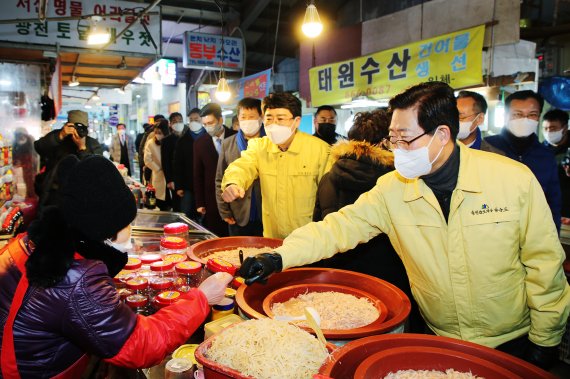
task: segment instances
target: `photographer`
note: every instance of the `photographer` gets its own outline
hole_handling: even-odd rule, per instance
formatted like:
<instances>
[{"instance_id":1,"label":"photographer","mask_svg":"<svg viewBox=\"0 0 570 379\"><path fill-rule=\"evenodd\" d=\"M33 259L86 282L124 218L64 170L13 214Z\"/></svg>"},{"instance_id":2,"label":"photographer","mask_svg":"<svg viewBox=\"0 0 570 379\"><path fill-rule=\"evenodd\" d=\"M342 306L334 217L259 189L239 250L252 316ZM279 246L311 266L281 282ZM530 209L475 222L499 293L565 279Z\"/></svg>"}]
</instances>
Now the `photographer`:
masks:
<instances>
[{"instance_id":1,"label":"photographer","mask_svg":"<svg viewBox=\"0 0 570 379\"><path fill-rule=\"evenodd\" d=\"M72 110L68 112L68 121L61 129L53 130L35 142L34 147L36 151L40 156L40 173L36 176L35 183L35 190L40 199L40 210L47 205L54 204L59 186L57 182L57 167L60 161L65 157L69 155L74 155L81 159L92 154L102 155L102 148L97 140L88 136L88 117L87 113L79 110Z\"/></svg>"}]
</instances>

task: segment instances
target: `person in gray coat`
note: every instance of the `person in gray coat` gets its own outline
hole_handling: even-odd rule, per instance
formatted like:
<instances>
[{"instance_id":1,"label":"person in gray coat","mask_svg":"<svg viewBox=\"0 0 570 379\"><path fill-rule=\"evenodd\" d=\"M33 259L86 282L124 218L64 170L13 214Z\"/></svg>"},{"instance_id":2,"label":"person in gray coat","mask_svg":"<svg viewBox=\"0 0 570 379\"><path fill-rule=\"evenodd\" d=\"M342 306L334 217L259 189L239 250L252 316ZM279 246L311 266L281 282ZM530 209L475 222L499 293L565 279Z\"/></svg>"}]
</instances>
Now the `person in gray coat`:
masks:
<instances>
[{"instance_id":1,"label":"person in gray coat","mask_svg":"<svg viewBox=\"0 0 570 379\"><path fill-rule=\"evenodd\" d=\"M230 236L263 236L263 227L261 219L261 193L259 179L255 180L252 186L246 190L245 196L230 203L223 202L221 184L224 172L228 165L241 156L241 152L247 149L248 139L266 136L262 123L261 100L253 98L244 98L237 104L238 118L240 127L238 133L222 141L222 148L219 156L215 180L217 205L221 217L228 225Z\"/></svg>"}]
</instances>

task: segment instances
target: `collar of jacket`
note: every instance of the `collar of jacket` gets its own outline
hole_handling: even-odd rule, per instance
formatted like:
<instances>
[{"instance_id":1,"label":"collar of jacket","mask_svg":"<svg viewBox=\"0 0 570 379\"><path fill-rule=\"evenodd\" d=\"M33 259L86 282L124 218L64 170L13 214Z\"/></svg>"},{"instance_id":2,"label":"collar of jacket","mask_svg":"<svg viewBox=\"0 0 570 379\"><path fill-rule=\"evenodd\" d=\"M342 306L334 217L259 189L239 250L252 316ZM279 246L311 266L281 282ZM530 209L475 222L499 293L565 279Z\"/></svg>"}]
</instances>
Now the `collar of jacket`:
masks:
<instances>
[{"instance_id":1,"label":"collar of jacket","mask_svg":"<svg viewBox=\"0 0 570 379\"><path fill-rule=\"evenodd\" d=\"M341 140L331 147L330 155L333 164L341 158L348 158L353 157L357 160L364 158L369 160L376 165L381 165L390 167L394 167L394 160L393 153L383 149L376 145L372 145L368 142L355 140Z\"/></svg>"},{"instance_id":2,"label":"collar of jacket","mask_svg":"<svg viewBox=\"0 0 570 379\"><path fill-rule=\"evenodd\" d=\"M460 164L457 184L455 190L460 190L466 192L476 193L481 192L481 186L478 171L478 167L476 163L473 159L473 154L481 153L476 150L472 150L461 143L457 144L460 150ZM422 197L433 196L432 192L422 179L414 179L408 180L397 174L399 178L405 182L404 195L403 199L406 202L414 201Z\"/></svg>"}]
</instances>

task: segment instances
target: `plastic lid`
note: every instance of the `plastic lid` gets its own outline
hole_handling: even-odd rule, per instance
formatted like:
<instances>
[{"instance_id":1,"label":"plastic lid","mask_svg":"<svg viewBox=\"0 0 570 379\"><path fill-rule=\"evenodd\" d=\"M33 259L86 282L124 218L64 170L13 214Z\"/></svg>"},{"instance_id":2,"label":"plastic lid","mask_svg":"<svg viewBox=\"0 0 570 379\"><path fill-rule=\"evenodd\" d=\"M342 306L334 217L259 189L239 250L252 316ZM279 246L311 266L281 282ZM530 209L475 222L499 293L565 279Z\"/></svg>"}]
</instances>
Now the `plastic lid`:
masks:
<instances>
[{"instance_id":1,"label":"plastic lid","mask_svg":"<svg viewBox=\"0 0 570 379\"><path fill-rule=\"evenodd\" d=\"M150 287L155 290L162 290L171 288L174 284L173 280L170 278L154 278L150 283Z\"/></svg>"},{"instance_id":2,"label":"plastic lid","mask_svg":"<svg viewBox=\"0 0 570 379\"><path fill-rule=\"evenodd\" d=\"M231 288L226 288L225 291L225 296L229 298L235 298L237 291L235 289Z\"/></svg>"},{"instance_id":3,"label":"plastic lid","mask_svg":"<svg viewBox=\"0 0 570 379\"><path fill-rule=\"evenodd\" d=\"M171 262L175 264L181 262L185 261L187 260L187 256L184 254L178 254L174 253L176 254L169 254L164 257L163 258L164 261Z\"/></svg>"},{"instance_id":4,"label":"plastic lid","mask_svg":"<svg viewBox=\"0 0 570 379\"><path fill-rule=\"evenodd\" d=\"M125 266L125 269L128 270L134 270L138 269L142 266L142 262L141 259L137 258L128 258L128 260Z\"/></svg>"},{"instance_id":5,"label":"plastic lid","mask_svg":"<svg viewBox=\"0 0 570 379\"><path fill-rule=\"evenodd\" d=\"M150 268L153 271L158 272L162 272L172 270L174 266L174 262L162 261L159 261L151 263Z\"/></svg>"},{"instance_id":6,"label":"plastic lid","mask_svg":"<svg viewBox=\"0 0 570 379\"><path fill-rule=\"evenodd\" d=\"M127 297L133 294L133 293L130 289L124 288L120 288L122 289L118 289L117 292L119 296L122 300L126 299L126 297Z\"/></svg>"},{"instance_id":7,"label":"plastic lid","mask_svg":"<svg viewBox=\"0 0 570 379\"><path fill-rule=\"evenodd\" d=\"M148 254L144 254L139 257L142 263L145 264L150 264L154 262L162 260L162 258L160 254L156 253L146 253Z\"/></svg>"},{"instance_id":8,"label":"plastic lid","mask_svg":"<svg viewBox=\"0 0 570 379\"><path fill-rule=\"evenodd\" d=\"M194 363L191 359L185 358L173 358L166 363L165 368L166 377L172 377L166 373L168 372L175 373L184 373L189 372L190 374ZM179 375L174 375L177 377Z\"/></svg>"},{"instance_id":9,"label":"plastic lid","mask_svg":"<svg viewBox=\"0 0 570 379\"><path fill-rule=\"evenodd\" d=\"M186 262L181 262L177 264L176 264L175 268L178 273L183 274L195 274L200 272L202 268L202 266L199 262L191 261L184 261Z\"/></svg>"},{"instance_id":10,"label":"plastic lid","mask_svg":"<svg viewBox=\"0 0 570 379\"><path fill-rule=\"evenodd\" d=\"M138 290L147 288L149 284L147 279L143 277L136 277L132 279L131 279L126 282L127 288L134 290Z\"/></svg>"},{"instance_id":11,"label":"plastic lid","mask_svg":"<svg viewBox=\"0 0 570 379\"><path fill-rule=\"evenodd\" d=\"M237 276L235 277L234 277L231 284L234 288L238 288L245 283L245 279L243 277Z\"/></svg>"},{"instance_id":12,"label":"plastic lid","mask_svg":"<svg viewBox=\"0 0 570 379\"><path fill-rule=\"evenodd\" d=\"M157 295L155 299L156 302L161 305L167 305L172 304L179 300L181 293L178 291L164 291Z\"/></svg>"},{"instance_id":13,"label":"plastic lid","mask_svg":"<svg viewBox=\"0 0 570 379\"><path fill-rule=\"evenodd\" d=\"M133 308L145 306L148 304L148 297L139 294L135 294L133 295L127 296L126 301L127 305Z\"/></svg>"},{"instance_id":14,"label":"plastic lid","mask_svg":"<svg viewBox=\"0 0 570 379\"><path fill-rule=\"evenodd\" d=\"M217 310L218 311L228 311L233 309L235 304L234 300L227 297L224 297L219 304L213 305L213 309Z\"/></svg>"},{"instance_id":15,"label":"plastic lid","mask_svg":"<svg viewBox=\"0 0 570 379\"><path fill-rule=\"evenodd\" d=\"M188 359L192 361L192 363L197 364L194 354L199 345L197 344L185 344L183 345L182 345L173 352L172 355L173 358L183 358Z\"/></svg>"},{"instance_id":16,"label":"plastic lid","mask_svg":"<svg viewBox=\"0 0 570 379\"><path fill-rule=\"evenodd\" d=\"M173 234L186 233L189 231L189 227L187 224L179 222L175 222L177 223L171 223L164 226L163 229L165 234Z\"/></svg>"},{"instance_id":17,"label":"plastic lid","mask_svg":"<svg viewBox=\"0 0 570 379\"><path fill-rule=\"evenodd\" d=\"M114 278L114 282L116 283L120 283L125 282L131 279L136 276L136 273L134 271L130 270L121 270Z\"/></svg>"},{"instance_id":18,"label":"plastic lid","mask_svg":"<svg viewBox=\"0 0 570 379\"><path fill-rule=\"evenodd\" d=\"M180 237L168 236L166 237L162 237L161 240L160 244L161 248L168 249L177 250L184 249L188 247L188 244L186 240Z\"/></svg>"},{"instance_id":19,"label":"plastic lid","mask_svg":"<svg viewBox=\"0 0 570 379\"><path fill-rule=\"evenodd\" d=\"M138 276L145 277L152 277L158 275L154 272L153 272L149 269L144 268L146 269L141 269L137 271Z\"/></svg>"},{"instance_id":20,"label":"plastic lid","mask_svg":"<svg viewBox=\"0 0 570 379\"><path fill-rule=\"evenodd\" d=\"M224 260L217 258L212 258L214 259L209 259L207 262L207 269L214 273L221 272L225 272L229 273L233 276L237 270L235 266L228 262Z\"/></svg>"}]
</instances>

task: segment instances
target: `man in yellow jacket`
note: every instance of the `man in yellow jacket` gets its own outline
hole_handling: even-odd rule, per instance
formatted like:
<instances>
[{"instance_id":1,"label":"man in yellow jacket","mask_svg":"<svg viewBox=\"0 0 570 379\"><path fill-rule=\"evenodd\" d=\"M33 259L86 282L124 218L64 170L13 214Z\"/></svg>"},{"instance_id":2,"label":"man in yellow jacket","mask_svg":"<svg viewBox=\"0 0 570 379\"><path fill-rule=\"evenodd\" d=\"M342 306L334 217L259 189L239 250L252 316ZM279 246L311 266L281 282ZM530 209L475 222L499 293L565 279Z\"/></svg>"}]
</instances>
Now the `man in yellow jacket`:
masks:
<instances>
[{"instance_id":1,"label":"man in yellow jacket","mask_svg":"<svg viewBox=\"0 0 570 379\"><path fill-rule=\"evenodd\" d=\"M290 93L274 93L263 99L264 125L267 136L262 138L250 140L247 150L243 151L241 157L230 164L225 170L221 185L223 201L230 202L244 197L245 192L259 176L262 196L262 212L263 236L273 238L284 238L297 228L311 222L315 203L318 184L325 173L330 169L329 152L329 145L321 140L298 130L301 120L301 101Z\"/></svg>"},{"instance_id":2,"label":"man in yellow jacket","mask_svg":"<svg viewBox=\"0 0 570 379\"><path fill-rule=\"evenodd\" d=\"M240 273L250 282L267 278L271 273L286 268L307 264L353 248L359 243L367 241L382 232L387 234L406 267L413 294L431 331L439 335L470 341L502 350L545 368L554 363L570 309L570 293L562 267L564 255L550 211L540 184L527 167L513 160L494 154L470 149L455 141L458 130L458 113L452 88L443 83L431 82L417 85L394 97L390 103L393 114L387 146L394 151L396 171L382 176L374 188L360 197L355 203L327 216L322 222L309 224L294 231L274 253L262 254L244 261Z\"/></svg>"}]
</instances>

